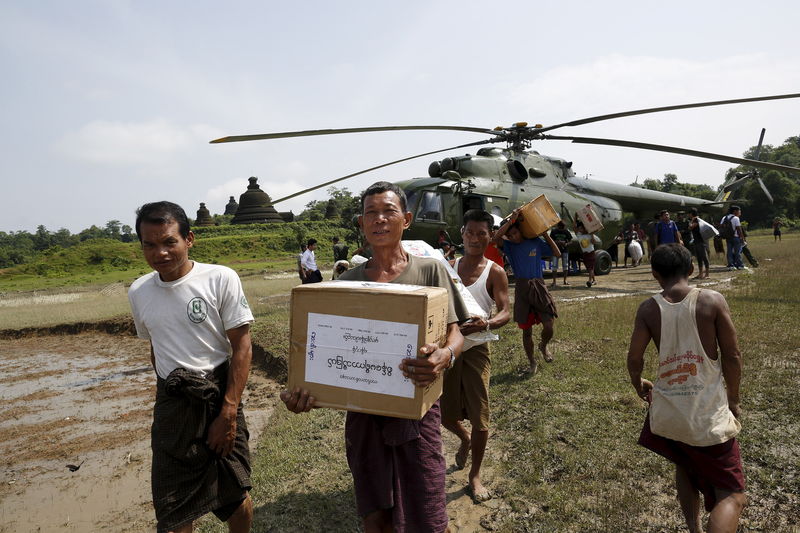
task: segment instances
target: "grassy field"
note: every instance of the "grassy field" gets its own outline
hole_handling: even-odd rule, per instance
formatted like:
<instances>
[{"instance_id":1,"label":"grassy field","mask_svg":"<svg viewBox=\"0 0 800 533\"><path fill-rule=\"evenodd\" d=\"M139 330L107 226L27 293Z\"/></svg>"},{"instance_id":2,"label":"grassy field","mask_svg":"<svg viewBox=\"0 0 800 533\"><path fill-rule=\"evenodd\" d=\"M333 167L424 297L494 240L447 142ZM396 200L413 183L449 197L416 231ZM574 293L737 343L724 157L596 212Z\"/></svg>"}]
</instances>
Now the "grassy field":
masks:
<instances>
[{"instance_id":1,"label":"grassy field","mask_svg":"<svg viewBox=\"0 0 800 533\"><path fill-rule=\"evenodd\" d=\"M493 375L490 393L493 409L492 431L485 465L488 485L497 496L479 523L496 531L565 532L605 531L668 532L685 530L674 494L671 464L635 444L646 411L628 383L625 360L634 312L644 296L561 303L555 341L556 363L544 366L534 379L525 378L519 372L525 365L517 328L507 325L493 349ZM800 234L785 234L783 242L775 244L770 235L751 236L751 247L761 262L761 268L739 275L731 285L718 288L727 297L739 335L744 361L742 392L743 430L740 436L750 501L743 517L741 531L799 531L800 515L800 403L796 392L800 369L800 330L797 326L797 313L800 308ZM279 407L259 443L254 466L255 531L358 531L351 479L344 456L344 413L325 409L297 417ZM0 329L105 319L128 314L124 282L98 287L4 295L0 300ZM274 357L283 357L288 351L288 290L298 282L294 277L265 281L261 275L243 277L246 294L257 317L253 339ZM200 531L219 532L227 530L211 518L201 523ZM652 352L645 375L652 378L654 371Z\"/></svg>"},{"instance_id":2,"label":"grassy field","mask_svg":"<svg viewBox=\"0 0 800 533\"><path fill-rule=\"evenodd\" d=\"M512 325L501 331L501 340L493 346L493 374L490 394L493 407L493 421L486 466L492 474L487 481L499 500L481 523L496 531L565 532L606 531L666 532L684 530L672 483L672 465L635 444L646 411L628 383L625 360L634 311L644 297L640 296L562 304L556 330L556 362L543 368L534 379L524 378L519 372L525 365L518 332ZM800 236L792 234L776 245L767 235L753 238L751 244L763 267L738 277L729 287L719 288L727 296L739 334L744 360L742 395L744 428L740 436L750 502L744 514L740 531L793 531L800 520L800 447L796 438L800 431L800 403L795 386L800 375L800 329L796 326L800 299ZM343 413L324 409L298 417L279 408L260 442L254 469L253 496L257 506L255 531L357 531L351 478L343 455ZM281 304L262 314L256 340L278 355L286 350L286 306ZM201 525L201 531L225 531L209 519ZM654 351L645 375L654 376Z\"/></svg>"}]
</instances>

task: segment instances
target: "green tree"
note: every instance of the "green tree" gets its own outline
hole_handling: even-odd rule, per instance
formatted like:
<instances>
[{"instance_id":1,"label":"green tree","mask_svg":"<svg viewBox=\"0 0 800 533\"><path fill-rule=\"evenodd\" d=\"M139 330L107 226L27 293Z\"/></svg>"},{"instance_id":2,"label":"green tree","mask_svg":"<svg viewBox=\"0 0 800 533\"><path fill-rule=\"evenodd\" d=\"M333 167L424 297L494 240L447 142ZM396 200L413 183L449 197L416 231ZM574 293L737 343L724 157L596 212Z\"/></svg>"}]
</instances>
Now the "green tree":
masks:
<instances>
[{"instance_id":1,"label":"green tree","mask_svg":"<svg viewBox=\"0 0 800 533\"><path fill-rule=\"evenodd\" d=\"M744 207L743 217L749 221L752 227L769 227L775 217L797 219L800 215L800 174L773 170L759 170L758 172L774 200L774 203L770 203L757 181L750 180L732 194L732 198L740 200ZM800 136L794 136L786 139L782 145L776 147L772 145L763 145L758 160L796 167L800 167ZM727 176L737 173L744 173L752 171L753 167L739 166L728 171ZM757 146L752 146L742 155L753 160Z\"/></svg>"},{"instance_id":2,"label":"green tree","mask_svg":"<svg viewBox=\"0 0 800 533\"><path fill-rule=\"evenodd\" d=\"M100 228L93 224L92 226L81 231L78 235L79 239L81 242L92 239L105 238L107 237L105 230Z\"/></svg>"},{"instance_id":3,"label":"green tree","mask_svg":"<svg viewBox=\"0 0 800 533\"><path fill-rule=\"evenodd\" d=\"M666 173L661 183L662 187L661 190L664 192L672 192L677 189L678 185L678 178L676 174L670 173Z\"/></svg>"},{"instance_id":4,"label":"green tree","mask_svg":"<svg viewBox=\"0 0 800 533\"><path fill-rule=\"evenodd\" d=\"M44 250L50 247L51 243L51 236L49 232L44 225L39 225L36 232L33 237L35 250L39 251Z\"/></svg>"},{"instance_id":5,"label":"green tree","mask_svg":"<svg viewBox=\"0 0 800 533\"><path fill-rule=\"evenodd\" d=\"M79 242L79 239L71 234L70 231L65 228L61 228L56 232L52 235L52 244L64 248L71 246Z\"/></svg>"},{"instance_id":6,"label":"green tree","mask_svg":"<svg viewBox=\"0 0 800 533\"><path fill-rule=\"evenodd\" d=\"M308 203L305 210L297 216L297 220L319 220L336 218L340 218L345 225L349 228L353 215L358 213L360 201L360 198L353 195L347 188L329 187L327 191L329 199L320 201L316 200Z\"/></svg>"},{"instance_id":7,"label":"green tree","mask_svg":"<svg viewBox=\"0 0 800 533\"><path fill-rule=\"evenodd\" d=\"M121 222L118 220L111 220L106 223L105 228L105 235L109 238L116 240L121 240Z\"/></svg>"},{"instance_id":8,"label":"green tree","mask_svg":"<svg viewBox=\"0 0 800 533\"><path fill-rule=\"evenodd\" d=\"M121 240L124 242L133 242L134 238L133 233L133 228L128 225L122 225L121 230Z\"/></svg>"}]
</instances>

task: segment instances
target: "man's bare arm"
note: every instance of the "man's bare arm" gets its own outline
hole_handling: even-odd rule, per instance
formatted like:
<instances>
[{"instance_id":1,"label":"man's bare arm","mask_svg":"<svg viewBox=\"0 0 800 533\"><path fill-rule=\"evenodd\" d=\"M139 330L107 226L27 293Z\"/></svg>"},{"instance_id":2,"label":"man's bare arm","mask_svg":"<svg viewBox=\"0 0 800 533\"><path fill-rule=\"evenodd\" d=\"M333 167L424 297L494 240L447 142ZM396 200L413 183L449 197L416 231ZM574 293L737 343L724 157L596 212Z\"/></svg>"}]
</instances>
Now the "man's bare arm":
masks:
<instances>
[{"instance_id":1,"label":"man's bare arm","mask_svg":"<svg viewBox=\"0 0 800 533\"><path fill-rule=\"evenodd\" d=\"M507 232L516 221L522 208L515 208L506 220L500 227L498 230L496 230L492 236L492 241L496 246L501 247L503 243L504 237Z\"/></svg>"},{"instance_id":2,"label":"man's bare arm","mask_svg":"<svg viewBox=\"0 0 800 533\"><path fill-rule=\"evenodd\" d=\"M714 302L716 313L715 321L717 340L720 350L722 372L725 380L729 407L736 417L740 417L740 386L742 367L741 354L739 350L736 330L731 317L729 308L723 296L718 294Z\"/></svg>"},{"instance_id":3,"label":"man's bare arm","mask_svg":"<svg viewBox=\"0 0 800 533\"><path fill-rule=\"evenodd\" d=\"M648 399L648 395L653 386L651 382L641 377L644 365L644 354L646 349L652 338L652 334L645 318L647 314L652 312L652 300L649 299L640 305L635 319L634 328L631 338L627 359L627 367L631 383L639 397L646 400Z\"/></svg>"},{"instance_id":4,"label":"man's bare arm","mask_svg":"<svg viewBox=\"0 0 800 533\"><path fill-rule=\"evenodd\" d=\"M557 245L550 236L548 232L545 232L543 235L546 241L550 247L555 257L561 257L562 254L560 250Z\"/></svg>"},{"instance_id":5,"label":"man's bare arm","mask_svg":"<svg viewBox=\"0 0 800 533\"><path fill-rule=\"evenodd\" d=\"M489 329L496 329L501 327L508 323L511 317L510 313L509 292L508 279L505 270L496 263L489 272L489 281L491 284L491 295L497 307L497 312L489 321Z\"/></svg>"},{"instance_id":6,"label":"man's bare arm","mask_svg":"<svg viewBox=\"0 0 800 533\"><path fill-rule=\"evenodd\" d=\"M435 381L444 370L449 367L452 348L452 353L456 358L460 357L463 345L463 337L457 322L447 324L447 337L443 347L439 347L435 344L426 344L420 348L421 357L403 359L399 367L405 377L410 379L417 386L426 386Z\"/></svg>"},{"instance_id":7,"label":"man's bare arm","mask_svg":"<svg viewBox=\"0 0 800 533\"><path fill-rule=\"evenodd\" d=\"M248 323L239 327L225 331L232 347L232 352L228 374L226 392L222 402L221 411L210 426L207 441L209 448L222 456L226 456L232 451L236 434L236 420L238 407L249 373L252 356L252 346Z\"/></svg>"},{"instance_id":8,"label":"man's bare arm","mask_svg":"<svg viewBox=\"0 0 800 533\"><path fill-rule=\"evenodd\" d=\"M156 369L155 359L154 350L152 344L152 340L150 343L150 356L151 364L153 368L154 372Z\"/></svg>"}]
</instances>

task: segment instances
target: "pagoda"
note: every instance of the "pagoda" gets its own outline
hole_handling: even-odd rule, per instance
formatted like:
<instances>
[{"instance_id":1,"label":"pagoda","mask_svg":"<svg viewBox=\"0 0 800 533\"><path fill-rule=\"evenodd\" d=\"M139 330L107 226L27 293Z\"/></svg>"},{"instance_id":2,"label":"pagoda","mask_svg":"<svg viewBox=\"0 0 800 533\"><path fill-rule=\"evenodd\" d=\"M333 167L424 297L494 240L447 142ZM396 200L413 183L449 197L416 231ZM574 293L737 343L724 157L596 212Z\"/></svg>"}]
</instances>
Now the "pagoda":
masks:
<instances>
[{"instance_id":1,"label":"pagoda","mask_svg":"<svg viewBox=\"0 0 800 533\"><path fill-rule=\"evenodd\" d=\"M234 217L231 222L233 224L245 224L262 223L283 222L282 218L272 205L272 201L268 194L261 190L257 182L258 177L250 177L247 189L244 193L240 195L238 208Z\"/></svg>"},{"instance_id":2,"label":"pagoda","mask_svg":"<svg viewBox=\"0 0 800 533\"><path fill-rule=\"evenodd\" d=\"M216 224L211 216L210 211L206 207L205 203L201 202L200 207L197 211L197 214L195 222L195 226L212 226Z\"/></svg>"},{"instance_id":3,"label":"pagoda","mask_svg":"<svg viewBox=\"0 0 800 533\"><path fill-rule=\"evenodd\" d=\"M235 201L234 196L230 196L229 201L225 208L224 215L235 215L239 206L239 204Z\"/></svg>"}]
</instances>

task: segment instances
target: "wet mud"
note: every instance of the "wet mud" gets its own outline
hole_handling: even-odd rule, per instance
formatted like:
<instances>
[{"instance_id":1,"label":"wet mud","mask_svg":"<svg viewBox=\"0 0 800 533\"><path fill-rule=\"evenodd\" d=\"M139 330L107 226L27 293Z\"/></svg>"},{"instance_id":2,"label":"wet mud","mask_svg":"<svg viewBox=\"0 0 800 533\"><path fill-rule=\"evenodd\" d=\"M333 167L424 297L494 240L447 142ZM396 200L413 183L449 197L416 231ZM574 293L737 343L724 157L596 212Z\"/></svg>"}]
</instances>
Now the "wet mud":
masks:
<instances>
[{"instance_id":1,"label":"wet mud","mask_svg":"<svg viewBox=\"0 0 800 533\"><path fill-rule=\"evenodd\" d=\"M149 431L156 380L149 363L149 343L128 335L89 332L70 335L37 335L0 340L0 399L3 403L0 423L0 532L17 533L47 531L151 531L156 527L150 500L150 464ZM244 399L253 442L257 441L272 408L278 386L257 367L252 373Z\"/></svg>"}]
</instances>

